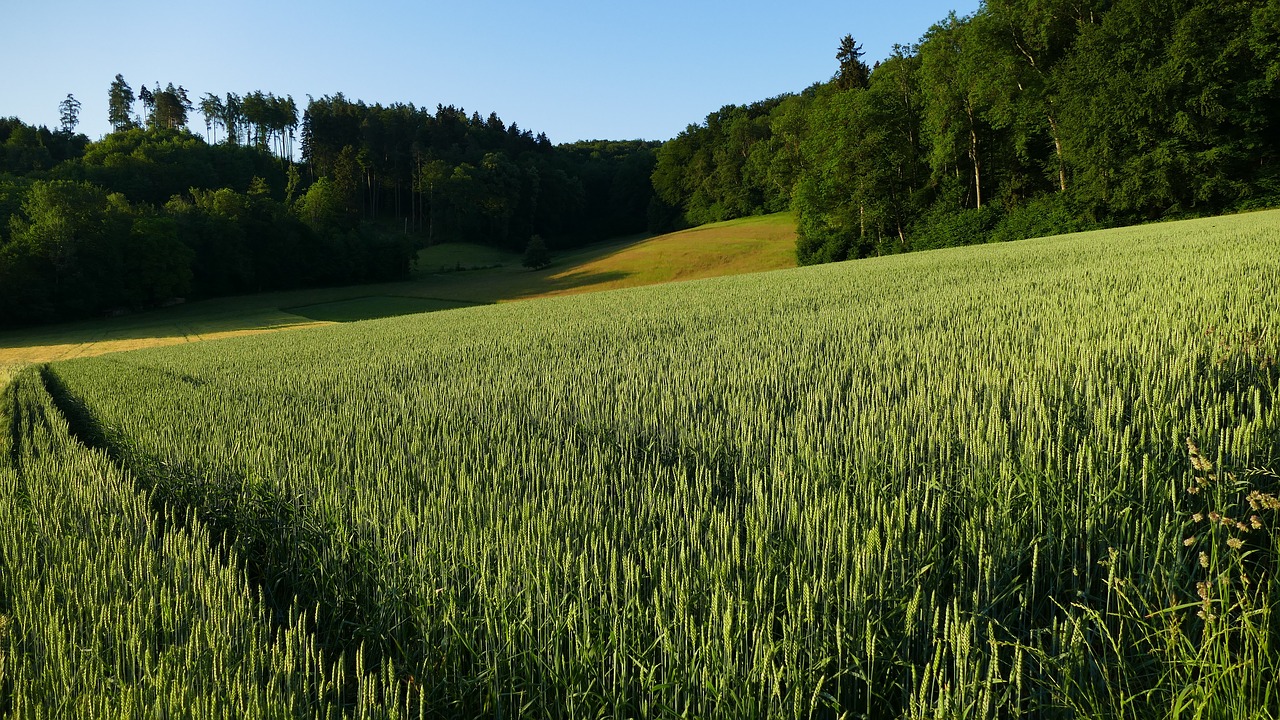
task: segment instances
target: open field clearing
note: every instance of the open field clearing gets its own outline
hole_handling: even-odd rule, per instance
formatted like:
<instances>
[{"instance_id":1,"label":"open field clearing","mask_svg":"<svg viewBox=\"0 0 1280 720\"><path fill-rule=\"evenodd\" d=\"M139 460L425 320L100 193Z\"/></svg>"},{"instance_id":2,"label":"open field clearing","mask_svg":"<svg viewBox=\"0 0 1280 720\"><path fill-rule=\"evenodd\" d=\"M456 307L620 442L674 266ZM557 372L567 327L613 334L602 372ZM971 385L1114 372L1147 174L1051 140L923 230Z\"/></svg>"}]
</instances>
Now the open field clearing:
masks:
<instances>
[{"instance_id":1,"label":"open field clearing","mask_svg":"<svg viewBox=\"0 0 1280 720\"><path fill-rule=\"evenodd\" d=\"M789 212L717 223L646 239L631 239L553 255L553 265L534 273L520 266L520 255L510 254L506 260L487 249L443 245L425 250L419 264L419 275L438 297L486 303L589 292L789 268L795 267L795 220ZM501 262L501 266L468 272L431 272L440 259L453 259L465 268Z\"/></svg>"},{"instance_id":2,"label":"open field clearing","mask_svg":"<svg viewBox=\"0 0 1280 720\"><path fill-rule=\"evenodd\" d=\"M294 291L215 299L123 317L0 333L0 364L42 362L311 326L328 322L346 322L512 300L794 267L794 219L786 213L721 223L648 239L603 244L557 256L551 268L533 273L520 265L520 256L485 247L466 245L440 245L421 251L417 277L409 282ZM456 267L486 269L456 272Z\"/></svg>"},{"instance_id":3,"label":"open field clearing","mask_svg":"<svg viewBox=\"0 0 1280 720\"><path fill-rule=\"evenodd\" d=\"M86 714L143 718L161 704L169 716L879 718L1280 717L1277 541L1280 537L1280 370L1280 212L1266 212L384 319L67 361L24 371L2 405L12 424L0 489L1 706L14 718L37 717L53 698L82 698Z\"/></svg>"}]
</instances>

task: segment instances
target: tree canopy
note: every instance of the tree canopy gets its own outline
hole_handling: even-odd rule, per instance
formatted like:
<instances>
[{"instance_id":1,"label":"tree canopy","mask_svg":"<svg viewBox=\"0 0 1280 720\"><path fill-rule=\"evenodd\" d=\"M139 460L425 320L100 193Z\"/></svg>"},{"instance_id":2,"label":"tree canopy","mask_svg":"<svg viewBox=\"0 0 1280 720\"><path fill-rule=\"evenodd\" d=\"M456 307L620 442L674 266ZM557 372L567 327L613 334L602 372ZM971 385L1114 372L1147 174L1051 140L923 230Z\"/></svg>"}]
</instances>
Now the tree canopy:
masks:
<instances>
[{"instance_id":1,"label":"tree canopy","mask_svg":"<svg viewBox=\"0 0 1280 720\"><path fill-rule=\"evenodd\" d=\"M659 149L653 182L672 224L695 224L776 210L790 205L799 219L798 257L807 263L1226 211L1280 204L1277 167L1280 130L1279 9L1254 0L989 0L971 17L948 16L931 27L916 45L897 46L891 56L867 68L860 45L848 34L838 41L835 76L796 95L718 110Z\"/></svg>"},{"instance_id":2,"label":"tree canopy","mask_svg":"<svg viewBox=\"0 0 1280 720\"><path fill-rule=\"evenodd\" d=\"M548 250L645 230L649 221L656 142L595 142L553 146L548 137L497 117L442 105L432 112L409 105L370 105L338 95L309 100L301 112L293 98L260 91L202 95L197 106L181 85L143 85L137 95L119 74L108 88L110 133L95 143L73 133L80 107L70 94L60 107L63 123L58 131L29 126L16 119L0 119L0 325L43 322L152 306L174 297L205 296L312 285L405 278L417 246L446 241L483 243L521 252L533 235ZM203 137L186 129L196 108L205 121Z\"/></svg>"}]
</instances>

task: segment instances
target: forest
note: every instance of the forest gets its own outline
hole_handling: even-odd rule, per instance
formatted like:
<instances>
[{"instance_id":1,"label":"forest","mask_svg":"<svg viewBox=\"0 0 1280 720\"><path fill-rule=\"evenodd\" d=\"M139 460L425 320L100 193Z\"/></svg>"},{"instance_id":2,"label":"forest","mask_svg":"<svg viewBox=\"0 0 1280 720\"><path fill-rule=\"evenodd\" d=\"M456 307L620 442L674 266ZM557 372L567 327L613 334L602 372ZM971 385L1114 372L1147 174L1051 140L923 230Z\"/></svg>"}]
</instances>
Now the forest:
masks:
<instances>
[{"instance_id":1,"label":"forest","mask_svg":"<svg viewBox=\"0 0 1280 720\"><path fill-rule=\"evenodd\" d=\"M987 0L973 16L943 18L918 40L869 65L852 33L838 40L834 77L792 94L721 108L668 141L597 141L555 145L544 134L455 106L369 105L338 94L298 102L261 91L192 97L182 85L134 89L118 74L109 89L112 132L96 142L75 132L80 104L68 94L57 130L0 118L0 326L98 316L194 297L408 277L417 247L459 240L521 250L536 235L555 250L613 237L792 209L798 220L797 257L806 264L1280 205L1280 4L1255 0Z\"/></svg>"},{"instance_id":2,"label":"forest","mask_svg":"<svg viewBox=\"0 0 1280 720\"><path fill-rule=\"evenodd\" d=\"M556 249L646 229L656 143L599 141L559 145L492 114L485 117L446 105L432 112L409 105L372 106L337 95L308 100L300 118L295 100L262 93L207 95L195 102L181 86L133 89L119 74L109 89L112 132L96 142L76 133L79 104L71 95L64 102L60 129L36 128L13 118L0 120L0 303L0 327L109 315L200 297L310 286L406 279L419 246L448 241L483 243L521 251L535 235ZM203 136L187 128L198 123L203 115Z\"/></svg>"},{"instance_id":3,"label":"forest","mask_svg":"<svg viewBox=\"0 0 1280 720\"><path fill-rule=\"evenodd\" d=\"M659 199L675 209L669 222L695 224L793 208L799 221L799 261L810 263L1276 206L1280 195L1280 3L1257 0L987 0L978 12L962 19L953 14L931 27L916 45L898 45L892 55L869 66L855 37L846 35L839 44L835 77L794 94L719 109L660 148L653 180Z\"/></svg>"}]
</instances>

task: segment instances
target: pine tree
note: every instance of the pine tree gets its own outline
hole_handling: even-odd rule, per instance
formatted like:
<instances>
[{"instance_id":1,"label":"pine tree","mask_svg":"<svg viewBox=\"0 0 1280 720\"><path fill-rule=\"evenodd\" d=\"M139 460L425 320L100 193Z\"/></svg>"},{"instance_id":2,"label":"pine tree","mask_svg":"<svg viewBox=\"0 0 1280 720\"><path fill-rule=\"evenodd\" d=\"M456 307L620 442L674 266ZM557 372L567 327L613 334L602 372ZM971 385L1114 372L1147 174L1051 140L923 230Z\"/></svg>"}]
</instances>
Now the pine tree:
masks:
<instances>
[{"instance_id":1,"label":"pine tree","mask_svg":"<svg viewBox=\"0 0 1280 720\"><path fill-rule=\"evenodd\" d=\"M838 88L845 90L856 88L865 88L869 85L870 69L861 59L864 53L861 45L855 41L851 35L845 35L842 39L836 56L839 63L839 68L835 81Z\"/></svg>"},{"instance_id":2,"label":"pine tree","mask_svg":"<svg viewBox=\"0 0 1280 720\"><path fill-rule=\"evenodd\" d=\"M123 78L121 74L117 74L110 87L109 96L109 121L114 131L128 130L136 125L133 116L133 107L135 99L133 91Z\"/></svg>"},{"instance_id":3,"label":"pine tree","mask_svg":"<svg viewBox=\"0 0 1280 720\"><path fill-rule=\"evenodd\" d=\"M64 134L69 136L73 134L78 122L81 104L72 94L68 93L66 97L59 105L61 129Z\"/></svg>"}]
</instances>

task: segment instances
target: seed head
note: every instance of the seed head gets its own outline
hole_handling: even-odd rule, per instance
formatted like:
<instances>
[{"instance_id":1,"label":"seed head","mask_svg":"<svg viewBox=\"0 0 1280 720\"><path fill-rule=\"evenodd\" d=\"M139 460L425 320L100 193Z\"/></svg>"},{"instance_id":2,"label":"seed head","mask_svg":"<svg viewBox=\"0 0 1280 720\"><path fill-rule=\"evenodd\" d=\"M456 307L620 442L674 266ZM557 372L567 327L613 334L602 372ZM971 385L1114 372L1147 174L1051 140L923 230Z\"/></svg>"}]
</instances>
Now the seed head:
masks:
<instances>
[{"instance_id":1,"label":"seed head","mask_svg":"<svg viewBox=\"0 0 1280 720\"><path fill-rule=\"evenodd\" d=\"M1201 472L1207 473L1212 470L1212 463L1203 457L1191 437L1187 437L1187 443L1189 456L1194 469Z\"/></svg>"},{"instance_id":2,"label":"seed head","mask_svg":"<svg viewBox=\"0 0 1280 720\"><path fill-rule=\"evenodd\" d=\"M1207 602L1210 599L1209 586L1208 582L1201 581L1196 584L1197 595L1201 598L1200 599Z\"/></svg>"},{"instance_id":3,"label":"seed head","mask_svg":"<svg viewBox=\"0 0 1280 720\"><path fill-rule=\"evenodd\" d=\"M1273 495L1267 493L1263 493L1257 490L1253 490L1247 498L1251 506L1254 510L1265 509L1275 510L1280 509L1280 500Z\"/></svg>"}]
</instances>

